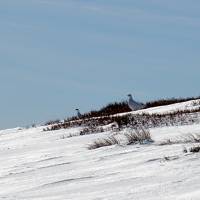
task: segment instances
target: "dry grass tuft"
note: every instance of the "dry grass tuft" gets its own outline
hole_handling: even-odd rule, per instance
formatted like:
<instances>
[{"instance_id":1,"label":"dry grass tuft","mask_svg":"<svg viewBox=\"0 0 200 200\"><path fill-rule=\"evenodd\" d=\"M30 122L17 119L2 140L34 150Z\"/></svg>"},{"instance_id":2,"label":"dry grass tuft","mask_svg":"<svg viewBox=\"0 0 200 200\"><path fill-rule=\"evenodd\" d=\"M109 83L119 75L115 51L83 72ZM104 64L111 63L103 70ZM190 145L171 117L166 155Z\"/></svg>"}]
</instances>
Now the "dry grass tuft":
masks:
<instances>
[{"instance_id":1,"label":"dry grass tuft","mask_svg":"<svg viewBox=\"0 0 200 200\"><path fill-rule=\"evenodd\" d=\"M137 144L142 144L151 143L154 141L151 138L151 136L149 130L142 128L138 129L135 129L128 133L125 133L124 136L127 141L126 145ZM99 139L95 141L91 144L88 147L89 150L98 148L106 146L116 145L116 144L120 145L120 143L119 138L118 140L116 136L109 136L111 137L100 139Z\"/></svg>"},{"instance_id":2,"label":"dry grass tuft","mask_svg":"<svg viewBox=\"0 0 200 200\"><path fill-rule=\"evenodd\" d=\"M95 141L91 144L88 146L88 148L89 150L96 149L101 147L114 145L119 144L120 144L119 140L114 136L111 136L109 137L105 139L106 138L102 139L99 139Z\"/></svg>"},{"instance_id":3,"label":"dry grass tuft","mask_svg":"<svg viewBox=\"0 0 200 200\"><path fill-rule=\"evenodd\" d=\"M134 129L132 132L124 134L128 142L127 145L135 144L137 143L141 144L154 142L153 141L151 138L151 136L149 130L142 128L138 129Z\"/></svg>"}]
</instances>

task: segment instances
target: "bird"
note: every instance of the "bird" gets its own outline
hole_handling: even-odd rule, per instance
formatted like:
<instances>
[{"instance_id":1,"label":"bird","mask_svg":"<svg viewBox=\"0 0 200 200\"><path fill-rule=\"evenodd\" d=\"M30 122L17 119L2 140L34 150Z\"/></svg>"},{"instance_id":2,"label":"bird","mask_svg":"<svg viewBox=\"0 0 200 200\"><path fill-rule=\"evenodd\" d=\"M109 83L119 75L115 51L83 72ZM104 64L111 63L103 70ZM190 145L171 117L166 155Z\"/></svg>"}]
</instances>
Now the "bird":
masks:
<instances>
[{"instance_id":1,"label":"bird","mask_svg":"<svg viewBox=\"0 0 200 200\"><path fill-rule=\"evenodd\" d=\"M78 118L82 118L80 117L82 116L79 109L74 109L78 112L77 113Z\"/></svg>"},{"instance_id":2,"label":"bird","mask_svg":"<svg viewBox=\"0 0 200 200\"><path fill-rule=\"evenodd\" d=\"M129 108L133 111L139 110L144 108L144 104L139 102L134 101L132 95L130 94L126 95L129 97L128 104Z\"/></svg>"}]
</instances>

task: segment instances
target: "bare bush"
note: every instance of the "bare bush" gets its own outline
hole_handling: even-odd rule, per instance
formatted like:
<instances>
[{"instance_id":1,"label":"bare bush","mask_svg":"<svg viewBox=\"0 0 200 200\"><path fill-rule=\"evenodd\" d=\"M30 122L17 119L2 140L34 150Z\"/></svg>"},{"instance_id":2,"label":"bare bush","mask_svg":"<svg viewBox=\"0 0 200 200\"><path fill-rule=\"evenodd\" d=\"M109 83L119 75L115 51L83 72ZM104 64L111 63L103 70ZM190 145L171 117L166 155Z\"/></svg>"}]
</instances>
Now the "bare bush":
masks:
<instances>
[{"instance_id":1,"label":"bare bush","mask_svg":"<svg viewBox=\"0 0 200 200\"><path fill-rule=\"evenodd\" d=\"M195 153L200 152L200 146L195 146L197 147L191 147L189 150L190 152Z\"/></svg>"},{"instance_id":2,"label":"bare bush","mask_svg":"<svg viewBox=\"0 0 200 200\"><path fill-rule=\"evenodd\" d=\"M151 136L149 130L142 128L138 129L135 129L130 132L124 134L125 138L127 141L126 145L137 144L139 143L140 144L152 143L154 141L151 138ZM105 146L109 146L117 144L120 145L120 142L118 138L117 140L117 136L109 136L111 137L100 139L99 139L95 141L91 144L89 145L88 149L94 149L99 148Z\"/></svg>"},{"instance_id":3,"label":"bare bush","mask_svg":"<svg viewBox=\"0 0 200 200\"><path fill-rule=\"evenodd\" d=\"M154 141L151 138L151 136L149 130L142 128L138 129L135 129L130 132L131 133L126 133L124 134L128 142L127 145L135 144L138 143L142 144L152 142Z\"/></svg>"}]
</instances>

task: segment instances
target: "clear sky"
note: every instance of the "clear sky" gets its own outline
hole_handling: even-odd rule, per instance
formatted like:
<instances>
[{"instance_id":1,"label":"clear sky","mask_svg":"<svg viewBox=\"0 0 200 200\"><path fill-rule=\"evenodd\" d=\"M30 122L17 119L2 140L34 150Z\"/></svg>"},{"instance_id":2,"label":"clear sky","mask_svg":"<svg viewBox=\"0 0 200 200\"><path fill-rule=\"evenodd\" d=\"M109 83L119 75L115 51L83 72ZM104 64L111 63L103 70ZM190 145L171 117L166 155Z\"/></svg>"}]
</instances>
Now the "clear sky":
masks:
<instances>
[{"instance_id":1,"label":"clear sky","mask_svg":"<svg viewBox=\"0 0 200 200\"><path fill-rule=\"evenodd\" d=\"M78 107L83 112L98 108L110 102L122 100L126 98L127 93L132 93L136 99L144 102L148 100L167 97L194 96L200 95L200 11L200 0L194 0L73 0L0 0L0 7L0 129L18 126L25 126L33 123L44 122L50 119L63 118L75 114L74 109Z\"/></svg>"}]
</instances>

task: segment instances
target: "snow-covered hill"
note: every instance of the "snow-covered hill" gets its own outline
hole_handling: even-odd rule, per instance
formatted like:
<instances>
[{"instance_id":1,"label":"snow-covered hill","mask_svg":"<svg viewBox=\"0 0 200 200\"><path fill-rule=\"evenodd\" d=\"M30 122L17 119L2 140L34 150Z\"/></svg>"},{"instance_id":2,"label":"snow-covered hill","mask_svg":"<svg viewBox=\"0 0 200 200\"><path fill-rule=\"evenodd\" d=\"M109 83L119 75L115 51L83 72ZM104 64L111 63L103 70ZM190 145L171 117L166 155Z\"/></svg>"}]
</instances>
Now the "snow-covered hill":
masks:
<instances>
[{"instance_id":1,"label":"snow-covered hill","mask_svg":"<svg viewBox=\"0 0 200 200\"><path fill-rule=\"evenodd\" d=\"M104 138L112 134L111 131L101 133L72 137L67 137L70 135L79 135L81 127L53 131L43 132L43 127L24 129L19 128L0 131L0 199L9 200L115 200L131 200L135 199L140 200L162 200L169 199L186 200L190 199L195 200L199 200L200 192L199 188L200 182L200 153L183 153L183 147L188 148L195 145L191 143L185 144L158 145L167 138L172 140L187 134L200 134L200 124L149 129L154 142L153 144L121 146L115 145L88 151L87 146L92 143L95 139ZM191 101L189 102L154 108L136 112L162 113L176 110L193 109L199 107L199 101Z\"/></svg>"},{"instance_id":2,"label":"snow-covered hill","mask_svg":"<svg viewBox=\"0 0 200 200\"><path fill-rule=\"evenodd\" d=\"M199 99L197 100L192 100L181 103L177 103L165 106L154 107L131 112L129 113L136 114L140 114L144 113L151 114L161 114L172 113L177 111L181 111L192 110L199 109L200 107L200 101ZM119 115L125 115L128 113L123 113L121 114L116 114Z\"/></svg>"}]
</instances>

